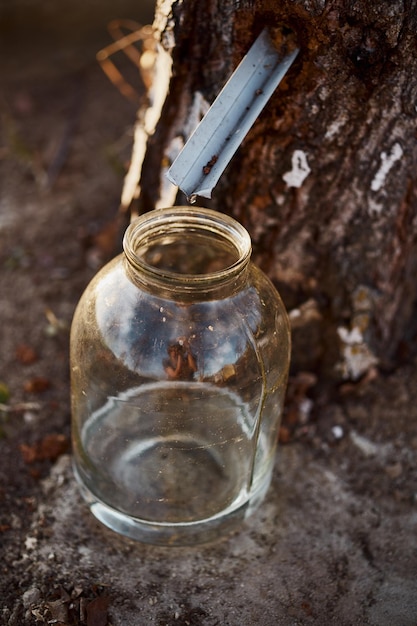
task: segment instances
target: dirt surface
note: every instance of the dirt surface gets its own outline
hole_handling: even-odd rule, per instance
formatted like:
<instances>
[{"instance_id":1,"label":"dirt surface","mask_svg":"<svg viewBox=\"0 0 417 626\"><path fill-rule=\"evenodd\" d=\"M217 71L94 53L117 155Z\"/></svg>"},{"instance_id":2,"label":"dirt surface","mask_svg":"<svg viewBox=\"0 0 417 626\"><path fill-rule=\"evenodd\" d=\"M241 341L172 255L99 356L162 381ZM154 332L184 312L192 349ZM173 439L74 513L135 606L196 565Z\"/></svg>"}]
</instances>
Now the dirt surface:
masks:
<instances>
[{"instance_id":1,"label":"dirt surface","mask_svg":"<svg viewBox=\"0 0 417 626\"><path fill-rule=\"evenodd\" d=\"M115 249L112 229L130 152L135 109L108 82L94 60L94 44L86 51L67 54L64 73L53 52L13 57L1 77L0 212L0 261L1 271L0 342L0 624L11 626L46 624L105 626L176 625L229 626L317 624L330 625L416 626L417 622L417 364L411 361L392 374L380 374L328 396L307 372L293 376L274 478L266 502L239 532L211 545L182 549L168 549L137 544L117 536L96 522L81 500L71 472L68 355L68 333L74 308L87 282Z\"/></svg>"}]
</instances>

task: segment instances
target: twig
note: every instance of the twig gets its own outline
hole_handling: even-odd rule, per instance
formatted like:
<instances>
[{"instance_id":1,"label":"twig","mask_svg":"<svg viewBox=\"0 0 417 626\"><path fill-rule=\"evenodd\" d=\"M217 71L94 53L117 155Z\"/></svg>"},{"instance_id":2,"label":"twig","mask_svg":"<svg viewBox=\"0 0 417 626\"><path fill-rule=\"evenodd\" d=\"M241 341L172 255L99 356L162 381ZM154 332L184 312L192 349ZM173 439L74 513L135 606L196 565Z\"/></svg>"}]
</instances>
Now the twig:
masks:
<instances>
[{"instance_id":1,"label":"twig","mask_svg":"<svg viewBox=\"0 0 417 626\"><path fill-rule=\"evenodd\" d=\"M24 403L26 402L23 402L12 405L7 405L0 402L0 412L11 413L16 412L20 412L32 410L33 411L37 411L41 410L41 405L38 403L30 402Z\"/></svg>"}]
</instances>

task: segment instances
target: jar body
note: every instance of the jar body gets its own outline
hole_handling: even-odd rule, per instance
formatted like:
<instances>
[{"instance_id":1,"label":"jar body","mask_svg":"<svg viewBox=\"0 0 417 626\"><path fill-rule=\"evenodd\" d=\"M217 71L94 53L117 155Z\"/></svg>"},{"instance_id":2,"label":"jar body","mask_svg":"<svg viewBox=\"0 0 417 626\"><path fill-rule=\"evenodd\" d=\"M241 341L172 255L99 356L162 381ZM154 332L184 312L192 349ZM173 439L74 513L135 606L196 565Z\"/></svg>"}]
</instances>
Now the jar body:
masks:
<instances>
[{"instance_id":1,"label":"jar body","mask_svg":"<svg viewBox=\"0 0 417 626\"><path fill-rule=\"evenodd\" d=\"M215 212L196 210L205 227L196 227L188 239L189 223L183 218L195 209L173 209L178 229L159 224L157 234L141 249L137 238L134 255L146 257L145 276L125 252L100 271L84 292L74 316L71 334L72 425L75 472L93 514L113 530L145 542L179 545L209 540L240 522L261 502L269 486L289 366L290 338L288 319L280 297L268 279L248 259L239 266L240 250L230 248L230 230L226 247L233 257L222 259L221 233L215 236L205 222ZM146 220L152 221L157 211L140 218L142 235L146 230ZM155 279L152 268L159 268ZM228 268L236 266L231 276Z\"/></svg>"}]
</instances>

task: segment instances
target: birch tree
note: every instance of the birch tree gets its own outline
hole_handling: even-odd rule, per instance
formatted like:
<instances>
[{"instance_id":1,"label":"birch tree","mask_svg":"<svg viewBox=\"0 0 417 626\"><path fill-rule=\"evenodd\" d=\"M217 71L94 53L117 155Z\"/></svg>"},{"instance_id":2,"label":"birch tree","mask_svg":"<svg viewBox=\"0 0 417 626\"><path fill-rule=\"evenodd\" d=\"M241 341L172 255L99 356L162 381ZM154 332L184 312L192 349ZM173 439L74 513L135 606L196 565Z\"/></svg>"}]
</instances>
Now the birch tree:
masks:
<instances>
[{"instance_id":1,"label":"birch tree","mask_svg":"<svg viewBox=\"0 0 417 626\"><path fill-rule=\"evenodd\" d=\"M284 25L296 34L301 52L234 157L214 191L212 199L203 204L234 216L249 230L253 243L253 258L277 286L290 313L293 329L293 370L315 371L328 381L358 380L374 368L391 368L411 352L416 315L417 101L417 0L251 0L159 0L153 25L159 43L149 100L139 112L132 163L122 198L126 207L134 200L138 212L186 201L165 178L165 171L256 37L265 26Z\"/></svg>"}]
</instances>

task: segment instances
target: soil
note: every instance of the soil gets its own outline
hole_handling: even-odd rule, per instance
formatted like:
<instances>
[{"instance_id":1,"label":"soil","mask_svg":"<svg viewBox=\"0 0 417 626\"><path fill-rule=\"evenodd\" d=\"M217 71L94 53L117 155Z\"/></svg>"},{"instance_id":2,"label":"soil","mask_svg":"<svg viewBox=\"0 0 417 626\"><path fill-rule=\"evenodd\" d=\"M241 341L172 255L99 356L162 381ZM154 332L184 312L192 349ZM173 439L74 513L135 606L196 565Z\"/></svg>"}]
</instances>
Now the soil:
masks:
<instances>
[{"instance_id":1,"label":"soil","mask_svg":"<svg viewBox=\"0 0 417 626\"><path fill-rule=\"evenodd\" d=\"M11 56L1 76L0 229L1 302L0 314L0 624L11 626L46 624L101 626L176 625L229 626L317 624L328 625L416 626L417 620L417 363L411 360L389 374L376 371L355 385L346 384L330 395L310 371L294 373L290 382L286 412L273 481L266 500L240 531L213 544L183 549L146 546L119 537L96 522L81 499L71 471L68 342L72 314L83 289L100 266L120 249L119 199L131 149L135 109L106 78L93 57L100 43L91 41L82 49L26 49Z\"/></svg>"}]
</instances>

